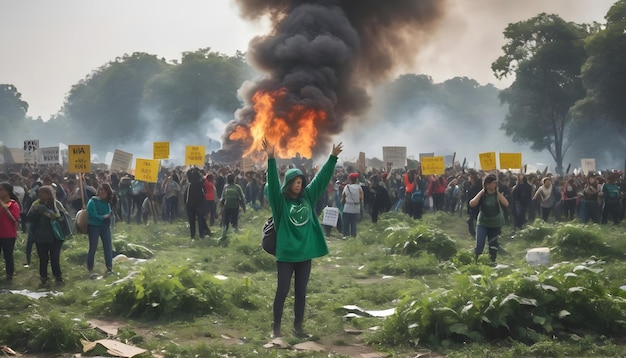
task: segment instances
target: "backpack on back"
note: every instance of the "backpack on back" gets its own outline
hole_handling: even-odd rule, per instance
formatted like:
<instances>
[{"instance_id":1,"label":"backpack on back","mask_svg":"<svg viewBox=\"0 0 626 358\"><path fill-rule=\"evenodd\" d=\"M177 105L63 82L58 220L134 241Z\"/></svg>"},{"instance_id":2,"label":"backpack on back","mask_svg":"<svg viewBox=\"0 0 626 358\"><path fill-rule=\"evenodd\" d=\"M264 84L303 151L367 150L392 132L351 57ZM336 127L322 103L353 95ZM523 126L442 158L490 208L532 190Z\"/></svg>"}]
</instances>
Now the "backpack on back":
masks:
<instances>
[{"instance_id":1,"label":"backpack on back","mask_svg":"<svg viewBox=\"0 0 626 358\"><path fill-rule=\"evenodd\" d=\"M422 191L418 188L416 188L411 195L411 197L410 198L412 202L417 203L423 203L424 201L424 195Z\"/></svg>"}]
</instances>

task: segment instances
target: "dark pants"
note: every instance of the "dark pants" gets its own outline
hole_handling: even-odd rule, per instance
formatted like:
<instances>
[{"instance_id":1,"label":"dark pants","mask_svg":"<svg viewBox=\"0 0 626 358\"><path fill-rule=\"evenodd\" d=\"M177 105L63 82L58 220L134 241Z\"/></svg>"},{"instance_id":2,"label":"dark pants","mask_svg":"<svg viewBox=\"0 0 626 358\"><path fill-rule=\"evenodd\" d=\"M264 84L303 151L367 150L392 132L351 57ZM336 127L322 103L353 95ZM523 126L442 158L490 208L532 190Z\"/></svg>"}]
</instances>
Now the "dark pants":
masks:
<instances>
[{"instance_id":1,"label":"dark pants","mask_svg":"<svg viewBox=\"0 0 626 358\"><path fill-rule=\"evenodd\" d=\"M544 222L548 222L550 213L551 213L552 209L552 207L541 207L541 211L542 219Z\"/></svg>"},{"instance_id":2,"label":"dark pants","mask_svg":"<svg viewBox=\"0 0 626 358\"><path fill-rule=\"evenodd\" d=\"M216 212L216 205L215 200L207 200L205 203L206 210L205 212L209 217L209 226L213 226L215 224Z\"/></svg>"},{"instance_id":3,"label":"dark pants","mask_svg":"<svg viewBox=\"0 0 626 358\"><path fill-rule=\"evenodd\" d=\"M34 239L34 235L29 231L27 236L26 249L25 247L26 260L26 264L29 265L31 264L32 250L33 245L35 244Z\"/></svg>"},{"instance_id":4,"label":"dark pants","mask_svg":"<svg viewBox=\"0 0 626 358\"><path fill-rule=\"evenodd\" d=\"M343 216L343 236L347 237L348 236L356 237L357 233L357 215L359 214L353 213L345 213L344 211Z\"/></svg>"},{"instance_id":5,"label":"dark pants","mask_svg":"<svg viewBox=\"0 0 626 358\"><path fill-rule=\"evenodd\" d=\"M434 193L432 194L433 202L433 207L435 212L440 211L444 211L445 209L445 193Z\"/></svg>"},{"instance_id":6,"label":"dark pants","mask_svg":"<svg viewBox=\"0 0 626 358\"><path fill-rule=\"evenodd\" d=\"M483 252L486 241L488 241L488 245L489 255L492 262L496 260L499 247L498 238L501 233L501 228L499 227L493 228L489 227L485 227L481 225L477 225L476 232L476 243L475 254L476 258Z\"/></svg>"},{"instance_id":7,"label":"dark pants","mask_svg":"<svg viewBox=\"0 0 626 358\"><path fill-rule=\"evenodd\" d=\"M306 291L311 271L312 263L311 259L306 261L296 263L276 261L277 271L277 287L273 307L274 325L275 329L280 327L282 319L283 310L285 301L290 289L291 278L295 272L294 287L295 298L294 303L294 316L295 314L294 325L301 326L304 320L304 314L306 298Z\"/></svg>"},{"instance_id":8,"label":"dark pants","mask_svg":"<svg viewBox=\"0 0 626 358\"><path fill-rule=\"evenodd\" d=\"M50 262L52 273L55 278L62 278L62 273L60 267L60 254L63 241L55 240L51 243L36 243L36 248L40 263L39 267L40 279L47 279L48 277L47 269L48 265L48 262Z\"/></svg>"},{"instance_id":9,"label":"dark pants","mask_svg":"<svg viewBox=\"0 0 626 358\"><path fill-rule=\"evenodd\" d=\"M101 225L88 225L89 249L87 259L87 267L89 271L93 271L95 256L98 245L98 239L101 239L103 248L105 263L107 270L112 270L112 243L111 232L109 223L105 223Z\"/></svg>"},{"instance_id":10,"label":"dark pants","mask_svg":"<svg viewBox=\"0 0 626 358\"><path fill-rule=\"evenodd\" d=\"M620 202L612 202L614 203L608 202L610 203L605 203L605 205L603 211L602 220L602 224L608 223L608 219L610 215L612 219L614 224L617 225L620 223L621 219L621 207Z\"/></svg>"},{"instance_id":11,"label":"dark pants","mask_svg":"<svg viewBox=\"0 0 626 358\"><path fill-rule=\"evenodd\" d=\"M14 259L13 255L16 239L17 238L0 238L0 250L3 252L5 263L6 276L11 277L14 275Z\"/></svg>"},{"instance_id":12,"label":"dark pants","mask_svg":"<svg viewBox=\"0 0 626 358\"><path fill-rule=\"evenodd\" d=\"M195 238L196 230L196 219L198 223L198 230L200 238L204 238L207 233L207 226L205 218L204 209L205 208L201 205L197 206L188 206L186 207L189 226L190 226L190 235L193 240Z\"/></svg>"},{"instance_id":13,"label":"dark pants","mask_svg":"<svg viewBox=\"0 0 626 358\"><path fill-rule=\"evenodd\" d=\"M173 197L166 198L164 199L165 203L165 210L163 218L170 223L178 217L178 197L176 196L171 196Z\"/></svg>"},{"instance_id":14,"label":"dark pants","mask_svg":"<svg viewBox=\"0 0 626 358\"><path fill-rule=\"evenodd\" d=\"M223 229L225 233L228 229L231 223L234 229L234 230L238 230L238 223L239 207L235 208L230 208L224 207L222 210L222 229Z\"/></svg>"},{"instance_id":15,"label":"dark pants","mask_svg":"<svg viewBox=\"0 0 626 358\"><path fill-rule=\"evenodd\" d=\"M522 205L520 201L515 201L517 202L514 202L513 216L514 222L514 226L516 229L520 229L525 225L526 221L526 214L528 210L527 207Z\"/></svg>"},{"instance_id":16,"label":"dark pants","mask_svg":"<svg viewBox=\"0 0 626 358\"><path fill-rule=\"evenodd\" d=\"M563 209L565 220L569 221L573 220L576 214L576 198L569 198L563 201Z\"/></svg>"}]
</instances>

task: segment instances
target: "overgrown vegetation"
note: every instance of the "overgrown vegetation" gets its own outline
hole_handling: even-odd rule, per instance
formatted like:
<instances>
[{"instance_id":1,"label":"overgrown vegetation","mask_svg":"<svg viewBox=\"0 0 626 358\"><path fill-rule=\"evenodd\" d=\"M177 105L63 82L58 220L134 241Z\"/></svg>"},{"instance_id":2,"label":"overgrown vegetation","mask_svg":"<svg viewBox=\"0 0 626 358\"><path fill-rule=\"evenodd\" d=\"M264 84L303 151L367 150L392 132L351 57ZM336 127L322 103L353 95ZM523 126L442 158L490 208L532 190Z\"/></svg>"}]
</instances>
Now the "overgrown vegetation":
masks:
<instances>
[{"instance_id":1,"label":"overgrown vegetation","mask_svg":"<svg viewBox=\"0 0 626 358\"><path fill-rule=\"evenodd\" d=\"M467 234L464 218L443 213L428 214L419 222L400 214L383 214L377 224L361 220L357 239L342 240L336 231L328 240L331 254L315 261L308 290L306 327L320 344L336 349L368 341L371 349L396 357L410 357L427 349L452 357L481 356L548 356L585 355L616 356L624 349L619 337L626 335L626 294L623 288L623 226L532 223L509 240L511 229L506 227L500 241L502 249L496 267L490 267L486 254L475 263L472 255L473 241ZM139 260L125 252L131 259L114 263L115 275L91 279L84 266L87 244L84 236L75 236L65 243L62 256L65 284L39 288L37 269L19 268L13 283L0 282L1 288L25 289L40 293L59 290L60 294L34 299L0 290L1 342L18 351L32 353L79 352L81 339L94 340L105 337L86 323L92 318L124 322L116 338L168 357L185 356L288 356L327 357L329 353L295 352L261 348L268 342L275 285L275 259L259 248L260 228L267 212L244 214L241 233L232 235L228 248L219 246L214 238L190 241L185 222L144 226L119 224L115 231L116 249L141 248L134 255L151 252L154 258ZM527 249L542 246L551 247L552 266L528 267L524 258ZM396 314L388 318L364 317L343 318L346 305L356 305L366 310L396 309ZM285 306L285 323L293 319L293 297L289 296ZM16 262L20 262L25 239L21 237L16 248ZM104 270L101 250L96 256L96 271ZM363 330L361 335L346 334L343 330ZM291 344L300 342L289 335L286 339ZM375 326L382 327L377 332L368 329Z\"/></svg>"}]
</instances>

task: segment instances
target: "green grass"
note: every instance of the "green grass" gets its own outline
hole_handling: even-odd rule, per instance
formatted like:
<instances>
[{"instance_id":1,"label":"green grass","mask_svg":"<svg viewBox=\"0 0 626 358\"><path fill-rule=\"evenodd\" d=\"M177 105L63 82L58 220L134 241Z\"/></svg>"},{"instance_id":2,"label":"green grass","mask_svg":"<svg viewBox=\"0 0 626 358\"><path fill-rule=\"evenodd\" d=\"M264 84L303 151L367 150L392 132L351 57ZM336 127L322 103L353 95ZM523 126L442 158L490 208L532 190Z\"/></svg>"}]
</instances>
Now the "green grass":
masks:
<instances>
[{"instance_id":1,"label":"green grass","mask_svg":"<svg viewBox=\"0 0 626 358\"><path fill-rule=\"evenodd\" d=\"M305 328L336 357L349 357L352 344L369 345L369 350L395 357L410 357L428 351L451 357L511 357L622 356L626 346L623 340L626 294L618 288L624 284L625 226L533 223L514 234L511 227L505 227L501 238L500 267L490 267L486 253L475 264L473 254L474 240L468 235L464 216L428 212L420 222L398 213L388 213L375 225L366 217L358 225L358 238L343 240L335 229L328 241L330 255L315 260L308 288ZM79 353L81 339L95 340L105 336L87 326L90 319L113 320L123 324L117 339L147 349L146 358L156 353L166 357L258 356L277 357L329 357L329 352L317 353L267 349L262 347L269 339L276 274L274 258L260 248L260 228L270 212L250 210L240 218L242 232L230 234L227 248L217 244L215 237L191 241L185 221L145 226L118 224L114 231L115 249L133 256L151 257L144 261L115 261L115 275L90 278L85 266L87 243L86 236L75 236L65 242L61 257L65 283L59 286L39 287L36 252L30 268L23 268L25 237L19 237L15 253L17 272L12 284L0 280L0 289L43 291L56 290L64 294L35 300L0 291L0 344L30 354ZM527 249L541 246L551 247L552 263L569 262L553 267L528 267L524 260ZM344 305L356 305L368 310L398 309L398 314L386 319L371 317L344 318ZM285 301L284 330L288 334L293 314L293 295ZM97 252L95 271L101 274L105 271L101 249ZM364 331L359 335L344 333L346 329ZM284 340L292 344L301 342L287 335ZM540 287L536 280L559 291Z\"/></svg>"}]
</instances>

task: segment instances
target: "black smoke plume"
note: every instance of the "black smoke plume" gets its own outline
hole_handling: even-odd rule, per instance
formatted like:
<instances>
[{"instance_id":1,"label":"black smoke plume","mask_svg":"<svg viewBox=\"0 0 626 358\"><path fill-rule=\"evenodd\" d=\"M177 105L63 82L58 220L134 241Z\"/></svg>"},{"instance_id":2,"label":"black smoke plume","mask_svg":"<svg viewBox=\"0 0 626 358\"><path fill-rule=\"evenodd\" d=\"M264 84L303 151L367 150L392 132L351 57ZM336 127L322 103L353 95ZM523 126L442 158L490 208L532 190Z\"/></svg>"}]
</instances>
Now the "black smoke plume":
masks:
<instances>
[{"instance_id":1,"label":"black smoke plume","mask_svg":"<svg viewBox=\"0 0 626 358\"><path fill-rule=\"evenodd\" d=\"M411 65L420 44L424 42L443 16L446 0L322 0L313 1L295 0L236 0L245 18L254 19L269 15L272 22L272 32L268 35L255 38L250 42L248 56L253 65L265 73L265 77L253 83L245 83L239 91L245 105L235 113L235 120L230 122L223 137L224 150L238 157L252 144L251 140L230 140L229 136L240 126L247 128L254 121L255 115L252 105L252 97L258 90L271 91L286 88L287 95L273 106L278 115L287 112L296 104L327 112L328 119L318 128L318 137L312 155L325 154L333 135L341 132L347 117L361 115L369 108L370 100L366 90L367 85L387 77L399 65Z\"/></svg>"}]
</instances>

